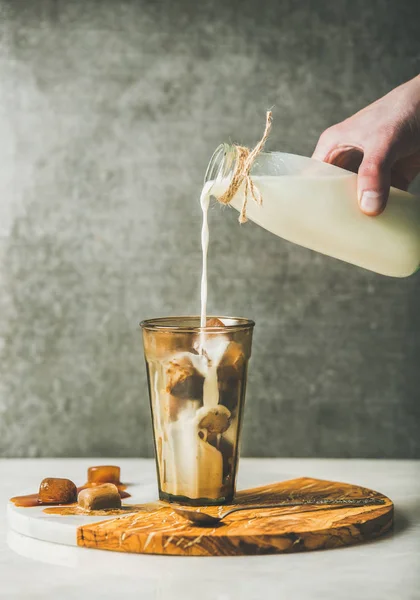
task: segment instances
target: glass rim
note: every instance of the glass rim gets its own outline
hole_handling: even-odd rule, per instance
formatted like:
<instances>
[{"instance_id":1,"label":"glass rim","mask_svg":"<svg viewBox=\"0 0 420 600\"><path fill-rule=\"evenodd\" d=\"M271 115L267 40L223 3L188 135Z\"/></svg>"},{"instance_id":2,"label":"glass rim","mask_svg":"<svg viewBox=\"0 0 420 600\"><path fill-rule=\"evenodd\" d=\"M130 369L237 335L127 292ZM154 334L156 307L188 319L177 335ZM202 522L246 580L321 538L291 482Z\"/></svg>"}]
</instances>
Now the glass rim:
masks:
<instances>
[{"instance_id":1,"label":"glass rim","mask_svg":"<svg viewBox=\"0 0 420 600\"><path fill-rule=\"evenodd\" d=\"M190 332L194 333L204 331L207 333L216 333L236 331L247 329L251 329L255 326L255 322L251 319L239 317L208 315L208 318L216 318L234 321L234 323L221 326L202 327L198 326L177 324L177 321L200 320L200 316L184 316L160 317L143 320L139 324L142 329L153 331L164 331L185 333Z\"/></svg>"}]
</instances>

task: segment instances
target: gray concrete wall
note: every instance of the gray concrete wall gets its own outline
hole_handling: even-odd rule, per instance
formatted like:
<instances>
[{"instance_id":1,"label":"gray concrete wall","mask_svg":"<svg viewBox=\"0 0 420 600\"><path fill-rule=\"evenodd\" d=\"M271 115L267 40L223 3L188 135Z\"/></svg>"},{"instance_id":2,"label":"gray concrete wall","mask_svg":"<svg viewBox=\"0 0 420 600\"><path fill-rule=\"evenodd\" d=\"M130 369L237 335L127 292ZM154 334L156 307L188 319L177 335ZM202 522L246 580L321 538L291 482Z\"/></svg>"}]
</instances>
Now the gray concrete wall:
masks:
<instances>
[{"instance_id":1,"label":"gray concrete wall","mask_svg":"<svg viewBox=\"0 0 420 600\"><path fill-rule=\"evenodd\" d=\"M0 0L0 455L5 456L150 456L152 452L147 394L138 320L157 315L198 312L200 260L198 195L207 162L215 147L225 139L251 145L260 137L265 109L275 104L275 126L267 148L310 154L320 132L419 72L419 3L415 1L222 1ZM233 210L211 209L211 244L209 258L210 312L253 317L257 323L244 430L244 455L270 456L420 457L420 313L419 308L420 275L402 281L384 278L284 242L250 223L240 228Z\"/></svg>"}]
</instances>

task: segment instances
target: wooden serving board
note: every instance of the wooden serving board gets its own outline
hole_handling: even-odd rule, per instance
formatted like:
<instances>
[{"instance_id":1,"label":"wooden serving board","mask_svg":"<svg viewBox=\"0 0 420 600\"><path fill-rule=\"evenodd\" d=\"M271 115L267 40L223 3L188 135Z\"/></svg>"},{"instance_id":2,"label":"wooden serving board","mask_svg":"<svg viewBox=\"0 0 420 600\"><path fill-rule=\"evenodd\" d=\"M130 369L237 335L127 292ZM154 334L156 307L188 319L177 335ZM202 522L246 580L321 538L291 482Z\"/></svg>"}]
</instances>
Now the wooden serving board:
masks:
<instances>
[{"instance_id":1,"label":"wooden serving board","mask_svg":"<svg viewBox=\"0 0 420 600\"><path fill-rule=\"evenodd\" d=\"M393 522L393 502L381 494L359 486L307 478L300 478L266 486L238 492L234 506L248 504L267 504L267 509L235 513L227 518L224 523L215 528L203 528L190 525L186 520L176 514L169 504L151 504L138 513L79 526L77 532L77 544L81 546L122 552L192 556L227 556L267 554L293 552L332 548L358 543L379 537L391 529ZM383 498L386 504L378 506L356 507L304 507L270 508L270 504L289 499L318 498L358 498L368 496ZM202 507L203 511L214 514L228 510L224 507Z\"/></svg>"}]
</instances>

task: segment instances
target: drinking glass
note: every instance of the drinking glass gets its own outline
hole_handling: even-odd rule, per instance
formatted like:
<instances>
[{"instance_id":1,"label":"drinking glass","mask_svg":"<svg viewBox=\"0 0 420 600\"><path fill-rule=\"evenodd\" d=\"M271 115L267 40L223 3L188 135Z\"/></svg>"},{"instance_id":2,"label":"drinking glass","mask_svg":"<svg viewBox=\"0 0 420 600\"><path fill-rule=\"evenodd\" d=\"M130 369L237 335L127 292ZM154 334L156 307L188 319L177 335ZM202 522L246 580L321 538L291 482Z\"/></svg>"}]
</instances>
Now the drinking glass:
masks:
<instances>
[{"instance_id":1,"label":"drinking glass","mask_svg":"<svg viewBox=\"0 0 420 600\"><path fill-rule=\"evenodd\" d=\"M147 372L160 500L194 505L221 504L230 502L234 496L240 444L241 428L244 407L248 362L250 357L254 322L248 319L228 317L209 317L208 324L214 324L204 328L200 328L200 317L168 317L146 320L141 323Z\"/></svg>"}]
</instances>

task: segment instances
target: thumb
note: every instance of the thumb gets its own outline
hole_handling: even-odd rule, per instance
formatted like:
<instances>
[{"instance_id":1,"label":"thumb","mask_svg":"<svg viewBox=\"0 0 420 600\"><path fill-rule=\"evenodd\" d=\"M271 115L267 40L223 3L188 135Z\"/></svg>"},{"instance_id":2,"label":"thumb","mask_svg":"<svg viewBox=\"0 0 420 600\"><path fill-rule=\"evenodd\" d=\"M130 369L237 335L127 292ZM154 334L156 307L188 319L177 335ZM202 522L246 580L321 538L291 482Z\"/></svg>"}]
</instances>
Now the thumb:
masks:
<instances>
[{"instance_id":1,"label":"thumb","mask_svg":"<svg viewBox=\"0 0 420 600\"><path fill-rule=\"evenodd\" d=\"M357 185L359 206L366 215L372 216L376 216L383 212L388 199L390 188L391 171L388 158L381 155L365 153L363 160L359 168Z\"/></svg>"}]
</instances>

